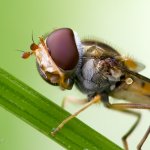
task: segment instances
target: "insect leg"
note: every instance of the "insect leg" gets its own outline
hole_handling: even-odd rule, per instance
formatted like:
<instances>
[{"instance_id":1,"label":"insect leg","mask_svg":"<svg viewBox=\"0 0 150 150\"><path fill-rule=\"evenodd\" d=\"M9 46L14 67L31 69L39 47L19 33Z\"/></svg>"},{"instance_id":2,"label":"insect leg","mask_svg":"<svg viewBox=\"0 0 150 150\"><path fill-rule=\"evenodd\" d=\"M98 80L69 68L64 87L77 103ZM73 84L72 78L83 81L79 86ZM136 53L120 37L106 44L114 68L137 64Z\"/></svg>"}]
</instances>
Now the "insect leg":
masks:
<instances>
[{"instance_id":1,"label":"insect leg","mask_svg":"<svg viewBox=\"0 0 150 150\"><path fill-rule=\"evenodd\" d=\"M129 108L136 109L150 109L150 104L146 104L134 103L118 103L112 104L108 103L107 106L108 107L114 109L122 110L127 109L131 109Z\"/></svg>"},{"instance_id":2,"label":"insect leg","mask_svg":"<svg viewBox=\"0 0 150 150\"><path fill-rule=\"evenodd\" d=\"M140 121L141 117L141 114L140 113L129 110L125 110L129 107L126 107L126 103L124 108L123 105L125 104L121 104L121 106L118 104L110 104L110 103L105 101L104 103L106 107L111 109L119 111L125 113L136 116L137 118L136 122L133 124L129 130L122 138L123 143L126 150L128 150L128 146L127 139L131 134L137 126Z\"/></svg>"},{"instance_id":3,"label":"insect leg","mask_svg":"<svg viewBox=\"0 0 150 150\"><path fill-rule=\"evenodd\" d=\"M142 145L143 145L147 138L150 133L150 125L148 129L146 132L140 142L137 146L137 149L140 150L141 150Z\"/></svg>"},{"instance_id":4,"label":"insect leg","mask_svg":"<svg viewBox=\"0 0 150 150\"><path fill-rule=\"evenodd\" d=\"M82 105L88 103L88 99L77 99L76 97L70 96L66 96L68 97L64 97L64 98L61 105L63 109L64 108L68 105L66 104L70 104L69 103Z\"/></svg>"},{"instance_id":5,"label":"insect leg","mask_svg":"<svg viewBox=\"0 0 150 150\"><path fill-rule=\"evenodd\" d=\"M125 148L128 149L128 146L127 139L132 133L135 129L139 123L141 119L141 114L140 113L129 110L126 110L122 111L122 112L130 114L136 116L137 118L136 122L135 122L127 132L122 138L123 143Z\"/></svg>"},{"instance_id":6,"label":"insect leg","mask_svg":"<svg viewBox=\"0 0 150 150\"><path fill-rule=\"evenodd\" d=\"M129 108L136 109L150 109L150 105L148 104L144 104L128 103L124 103L110 104L109 102L105 102L105 106L112 109L124 112L128 112L130 111L125 109L131 109ZM137 120L133 125L129 131L122 137L123 143L126 149L127 150L128 150L128 146L127 141L126 142L128 136L131 134L138 124L140 120L141 117L140 114L136 116L139 118ZM129 114L135 114L136 112L132 113ZM144 142L146 140L145 138ZM132 112L131 110L130 112Z\"/></svg>"},{"instance_id":7,"label":"insect leg","mask_svg":"<svg viewBox=\"0 0 150 150\"><path fill-rule=\"evenodd\" d=\"M56 133L57 132L62 128L63 128L64 125L69 121L75 117L80 113L86 109L93 104L99 102L101 99L102 98L98 95L96 96L90 101L82 108L78 111L68 117L60 123L57 127L56 129L55 127L55 130L51 132L51 136L52 134L54 136Z\"/></svg>"}]
</instances>

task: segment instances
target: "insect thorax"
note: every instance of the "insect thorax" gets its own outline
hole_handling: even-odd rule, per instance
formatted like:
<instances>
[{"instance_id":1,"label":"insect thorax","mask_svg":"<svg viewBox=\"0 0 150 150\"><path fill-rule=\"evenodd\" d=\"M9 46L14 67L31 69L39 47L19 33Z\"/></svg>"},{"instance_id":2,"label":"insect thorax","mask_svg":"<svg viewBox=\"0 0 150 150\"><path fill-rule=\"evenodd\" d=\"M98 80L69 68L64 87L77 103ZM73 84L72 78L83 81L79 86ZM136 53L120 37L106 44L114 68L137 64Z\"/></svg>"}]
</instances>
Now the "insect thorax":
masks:
<instances>
[{"instance_id":1,"label":"insect thorax","mask_svg":"<svg viewBox=\"0 0 150 150\"><path fill-rule=\"evenodd\" d=\"M92 95L104 93L108 93L113 90L116 86L116 82L120 82L120 77L122 76L122 72L118 69L115 67L117 62L116 61L114 58L109 57L101 58L103 57L98 58L94 58L86 57L88 58L84 59L83 60L81 67L76 76L77 76L75 83L79 90L86 94L90 96Z\"/></svg>"}]
</instances>

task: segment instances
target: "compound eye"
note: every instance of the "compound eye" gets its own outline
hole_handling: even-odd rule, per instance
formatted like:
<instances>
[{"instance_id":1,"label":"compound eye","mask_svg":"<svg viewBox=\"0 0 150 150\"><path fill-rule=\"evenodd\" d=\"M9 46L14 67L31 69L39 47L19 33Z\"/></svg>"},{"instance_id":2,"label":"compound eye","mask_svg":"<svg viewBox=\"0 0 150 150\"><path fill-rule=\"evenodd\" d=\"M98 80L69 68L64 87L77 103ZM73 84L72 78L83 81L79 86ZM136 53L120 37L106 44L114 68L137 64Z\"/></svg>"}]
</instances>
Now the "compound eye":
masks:
<instances>
[{"instance_id":1,"label":"compound eye","mask_svg":"<svg viewBox=\"0 0 150 150\"><path fill-rule=\"evenodd\" d=\"M64 70L70 70L74 69L78 62L79 56L78 51L75 40L73 31L71 29L67 28L62 28L54 31L48 36L46 40L46 44L48 48L49 53L54 61L58 67Z\"/></svg>"}]
</instances>

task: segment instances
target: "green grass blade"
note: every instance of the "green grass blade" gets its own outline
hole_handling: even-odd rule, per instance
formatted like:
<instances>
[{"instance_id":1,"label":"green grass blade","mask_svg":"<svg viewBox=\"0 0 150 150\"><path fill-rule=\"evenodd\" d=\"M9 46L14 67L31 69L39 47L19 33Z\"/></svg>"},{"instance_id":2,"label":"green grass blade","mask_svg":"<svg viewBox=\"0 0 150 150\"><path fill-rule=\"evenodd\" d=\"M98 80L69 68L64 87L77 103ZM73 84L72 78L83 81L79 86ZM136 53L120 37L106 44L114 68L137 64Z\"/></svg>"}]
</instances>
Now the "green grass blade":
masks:
<instances>
[{"instance_id":1,"label":"green grass blade","mask_svg":"<svg viewBox=\"0 0 150 150\"><path fill-rule=\"evenodd\" d=\"M2 69L0 67L0 105L20 118L50 138L54 140L61 145L67 149L76 150L121 150L121 148L113 143L109 140L86 125L76 118L67 123L63 129L53 137L50 135L50 131L59 124L62 120L68 116L70 114L37 92L8 73Z\"/></svg>"}]
</instances>

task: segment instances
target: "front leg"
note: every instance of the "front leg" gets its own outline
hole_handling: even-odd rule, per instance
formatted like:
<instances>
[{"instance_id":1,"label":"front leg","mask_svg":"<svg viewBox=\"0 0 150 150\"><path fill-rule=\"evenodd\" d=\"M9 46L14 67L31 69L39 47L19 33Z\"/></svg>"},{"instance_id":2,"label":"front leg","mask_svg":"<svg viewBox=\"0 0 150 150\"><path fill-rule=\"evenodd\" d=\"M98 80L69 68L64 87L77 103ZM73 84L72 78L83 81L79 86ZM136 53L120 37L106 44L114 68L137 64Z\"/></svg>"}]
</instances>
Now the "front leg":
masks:
<instances>
[{"instance_id":1,"label":"front leg","mask_svg":"<svg viewBox=\"0 0 150 150\"><path fill-rule=\"evenodd\" d=\"M92 101L90 101L84 106L79 110L73 114L68 117L60 123L57 127L57 128L54 129L51 133L52 136L56 136L55 135L59 130L63 128L64 125L79 114L86 109L95 103L99 102L101 99L100 95L95 95L97 96L93 97L94 98L90 100Z\"/></svg>"},{"instance_id":2,"label":"front leg","mask_svg":"<svg viewBox=\"0 0 150 150\"><path fill-rule=\"evenodd\" d=\"M88 99L87 98L83 99L77 99L76 97L72 96L66 96L68 97L64 97L64 99L63 99L61 104L62 108L64 108L69 104L74 104L83 105L87 103L88 103Z\"/></svg>"}]
</instances>

